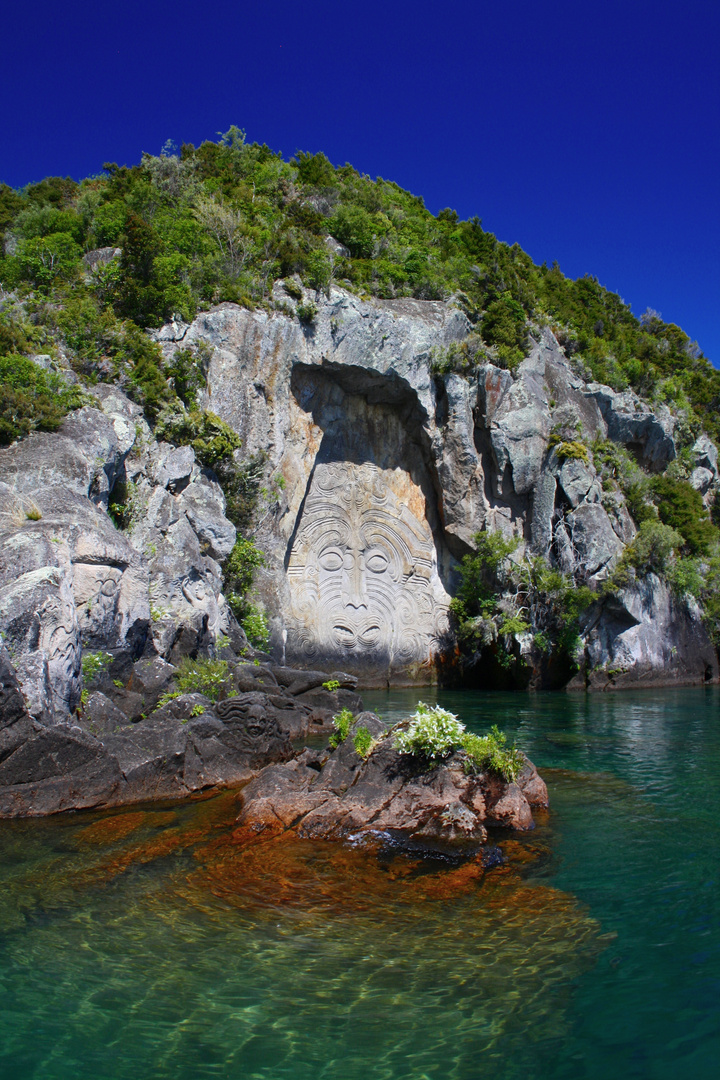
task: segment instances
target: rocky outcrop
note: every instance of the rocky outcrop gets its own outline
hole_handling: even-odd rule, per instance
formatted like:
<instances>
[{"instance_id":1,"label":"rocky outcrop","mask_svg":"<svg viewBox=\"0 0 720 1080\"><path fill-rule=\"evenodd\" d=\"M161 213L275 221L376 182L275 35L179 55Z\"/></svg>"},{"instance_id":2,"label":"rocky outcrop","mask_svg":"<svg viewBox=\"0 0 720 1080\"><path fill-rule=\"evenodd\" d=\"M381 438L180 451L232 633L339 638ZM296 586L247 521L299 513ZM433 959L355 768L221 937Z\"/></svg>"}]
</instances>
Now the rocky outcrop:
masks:
<instances>
[{"instance_id":1,"label":"rocky outcrop","mask_svg":"<svg viewBox=\"0 0 720 1080\"><path fill-rule=\"evenodd\" d=\"M675 424L669 409L662 405L652 412L630 391L618 393L603 385L590 382L585 393L597 402L605 424L607 437L634 451L643 466L654 472L661 472L676 456L673 434Z\"/></svg>"},{"instance_id":2,"label":"rocky outcrop","mask_svg":"<svg viewBox=\"0 0 720 1080\"><path fill-rule=\"evenodd\" d=\"M220 559L228 556L236 531L224 515L224 498L217 480L195 464L193 450L155 443L139 408L114 387L97 387L98 405L69 414L58 434L34 434L0 453L0 628L32 716L47 724L67 719L80 703L82 651L101 651L113 657L112 677L122 677L142 654L174 658L212 644L229 629L230 616L222 594ZM128 528L121 532L108 514L109 494L120 484L126 485Z\"/></svg>"},{"instance_id":3,"label":"rocky outcrop","mask_svg":"<svg viewBox=\"0 0 720 1080\"><path fill-rule=\"evenodd\" d=\"M303 672L259 664L256 682L264 688L234 694L215 703L199 692L166 695L149 717L134 723L101 690L94 690L73 721L45 724L29 714L5 648L0 645L0 818L46 815L69 810L110 807L153 800L182 798L209 788L243 785L238 829L253 837L270 832L291 832L299 837L408 848L418 853L476 855L487 844L489 827L527 829L533 826L531 807L547 807L547 788L528 759L515 783L506 781L495 773L478 771L461 750L431 763L396 750L394 736L373 713L362 712L362 703L349 687L353 678L339 672L331 685L344 681L347 687L330 690L316 684L321 672ZM348 735L336 748L327 745L327 733L333 729L321 706L352 707L357 715ZM158 663L141 662L138 677L163 686L167 674ZM324 734L325 749L293 750L293 739ZM361 757L354 742L359 733L372 740ZM244 680L243 664L233 667L232 687Z\"/></svg>"},{"instance_id":4,"label":"rocky outcrop","mask_svg":"<svg viewBox=\"0 0 720 1080\"><path fill-rule=\"evenodd\" d=\"M674 418L664 406L652 410L628 390L622 394L594 383L567 357L548 328L537 334L529 355L512 374L487 361L473 378L444 370L443 360L473 329L459 306L435 301L368 301L337 287L312 298L318 313L309 325L293 317L294 298L276 283L274 312L222 304L187 324L171 323L155 334L166 356L201 343L207 356L207 388L199 401L231 425L243 441L235 456L265 463L255 540L267 557L256 578L256 595L270 618L272 659L281 667L350 672L369 685L426 683L452 642L448 613L459 561L482 528L519 538L519 554L542 555L578 582L598 589L611 573L636 528L620 491L604 489L589 456L560 452L567 440L615 439L649 470L660 470L676 456ZM155 705L135 666L140 658L176 664L183 655L211 655L228 636L239 653L246 644L224 598L222 564L236 540L217 478L197 463L192 448L155 441L139 407L114 386L93 387L96 404L70 414L57 434L35 434L0 452L0 627L31 716L45 724L71 719L80 701L82 651L107 652L113 661L100 692L133 720ZM586 669L624 667L626 682L666 677L662 649L632 645L615 661L616 619L606 604L586 630ZM685 656L683 641L692 640L703 658L710 647L692 604L674 600L663 630L673 657ZM693 445L692 483L710 506L719 488L716 447L703 435ZM632 607L649 642L656 636L650 612L668 607L661 599ZM699 664L685 668L687 681L696 681ZM258 691L250 673L243 692ZM682 679L680 660L671 667Z\"/></svg>"},{"instance_id":5,"label":"rocky outcrop","mask_svg":"<svg viewBox=\"0 0 720 1080\"><path fill-rule=\"evenodd\" d=\"M394 749L394 737L373 713L360 713L347 739L334 751L306 751L294 761L265 768L243 791L239 826L254 833L291 831L301 838L399 844L420 851L474 854L488 839L487 827L526 829L533 827L531 806L547 807L547 789L529 760L516 783L508 783L494 773L469 771L461 752L431 765ZM361 757L354 748L353 734L364 726L376 740L367 757Z\"/></svg>"},{"instance_id":6,"label":"rocky outcrop","mask_svg":"<svg viewBox=\"0 0 720 1080\"><path fill-rule=\"evenodd\" d=\"M180 798L211 787L225 787L246 781L270 763L290 761L294 754L292 740L328 735L333 729L332 718L343 706L361 710L361 701L349 688L355 681L342 673L336 673L347 688L327 691L315 682L318 675L329 681L329 673L294 671L292 681L286 668L277 669L282 685L270 666L234 664L228 683L230 693L248 681L243 669L252 667L257 689L231 696L216 704L199 692L167 694L156 709L132 723L129 714L156 698L160 690L173 685L174 668L159 659L138 661L129 680L130 691L117 690L107 677L100 674L95 681L108 692L95 688L75 715L59 722L52 714L44 720L31 714L6 648L0 645L0 817L40 816L73 809L108 807L150 800ZM313 687L315 701L308 701L308 687Z\"/></svg>"},{"instance_id":7,"label":"rocky outcrop","mask_svg":"<svg viewBox=\"0 0 720 1080\"><path fill-rule=\"evenodd\" d=\"M717 681L720 675L717 652L709 640L701 619L701 611L690 601L679 601L664 582L653 573L612 597L606 598L589 612L583 631L585 647L580 673L570 682L570 688L600 690L647 685L656 686L684 684L691 681L699 684Z\"/></svg>"},{"instance_id":8,"label":"rocky outcrop","mask_svg":"<svg viewBox=\"0 0 720 1080\"><path fill-rule=\"evenodd\" d=\"M690 479L691 484L702 494L706 505L710 505L720 486L720 473L718 469L718 450L707 436L701 435L696 441L692 448L694 467Z\"/></svg>"},{"instance_id":9,"label":"rocky outcrop","mask_svg":"<svg viewBox=\"0 0 720 1080\"><path fill-rule=\"evenodd\" d=\"M259 593L271 620L273 655L283 663L353 670L366 685L425 682L448 643L448 603L455 584L457 560L472 548L472 536L482 528L517 536L527 554L541 554L580 583L598 588L609 576L636 529L621 493L604 489L590 461L558 454L557 442L608 437L626 447L647 471L662 471L676 456L674 417L664 405L651 409L629 390L622 393L589 381L581 365L573 365L549 329L543 330L514 374L486 362L474 380L454 373L433 374L433 365L467 336L472 327L459 307L434 301L366 301L334 286L327 295L303 294L318 307L312 324L302 323L289 314L295 301L277 282L273 296L282 311L248 311L227 303L199 316L191 325L170 324L156 334L166 356L201 341L213 347L204 404L233 426L243 440L243 453L265 455L268 481L280 478L256 536L269 561L258 578ZM717 455L710 440L697 441L693 482L709 501L717 489ZM669 647L696 621L691 606L675 603Z\"/></svg>"}]
</instances>

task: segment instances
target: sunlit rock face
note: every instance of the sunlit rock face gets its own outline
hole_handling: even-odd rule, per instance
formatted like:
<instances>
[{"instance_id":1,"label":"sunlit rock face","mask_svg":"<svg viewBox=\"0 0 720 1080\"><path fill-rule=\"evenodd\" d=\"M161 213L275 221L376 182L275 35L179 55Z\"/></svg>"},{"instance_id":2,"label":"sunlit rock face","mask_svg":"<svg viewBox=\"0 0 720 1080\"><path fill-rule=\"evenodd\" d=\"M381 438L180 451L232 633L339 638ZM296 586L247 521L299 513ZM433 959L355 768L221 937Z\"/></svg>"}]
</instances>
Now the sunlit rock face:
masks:
<instances>
[{"instance_id":1,"label":"sunlit rock face","mask_svg":"<svg viewBox=\"0 0 720 1080\"><path fill-rule=\"evenodd\" d=\"M413 685L434 679L433 657L444 653L449 595L457 588L459 564L479 531L499 532L518 541L518 554L545 558L579 583L599 587L610 577L624 548L635 536L635 525L620 493L604 490L592 461L567 460L557 452L553 432L564 440L610 438L630 451L648 471L662 471L675 456L674 419L668 410L590 382L581 366L566 355L548 327L534 336L527 357L512 374L487 361L474 375L447 372L442 361L473 329L456 302L363 299L334 285L325 293L303 293L318 310L310 325L291 315L293 294L277 281L271 294L275 307L252 311L227 303L199 315L191 325L168 324L155 334L169 362L176 351L202 342L211 349L206 389L198 401L232 426L242 441L239 460L254 459L262 471L262 498L251 534L267 560L256 574L252 597L267 613L270 631L269 649L277 663L357 674L363 685ZM687 604L681 604L663 634L668 650L684 659L672 668L672 680L693 682L717 678L717 663L703 660L712 645ZM624 639L609 651L629 656L626 683L667 680L669 667L655 648L641 664L634 646ZM708 503L720 487L715 446L695 444L693 482ZM605 609L583 632L586 662L609 635L635 633ZM638 613L645 640L653 640L650 607ZM692 655L681 644L697 633L702 645Z\"/></svg>"},{"instance_id":2,"label":"sunlit rock face","mask_svg":"<svg viewBox=\"0 0 720 1080\"><path fill-rule=\"evenodd\" d=\"M427 522L412 511L412 503L421 503L420 493L405 472L379 469L374 463L329 462L316 465L299 519L287 567L290 602L287 624L287 659L292 663L307 664L322 661L338 667L387 674L431 663L447 628L447 597L439 579L433 538ZM404 487L404 500L393 488Z\"/></svg>"}]
</instances>

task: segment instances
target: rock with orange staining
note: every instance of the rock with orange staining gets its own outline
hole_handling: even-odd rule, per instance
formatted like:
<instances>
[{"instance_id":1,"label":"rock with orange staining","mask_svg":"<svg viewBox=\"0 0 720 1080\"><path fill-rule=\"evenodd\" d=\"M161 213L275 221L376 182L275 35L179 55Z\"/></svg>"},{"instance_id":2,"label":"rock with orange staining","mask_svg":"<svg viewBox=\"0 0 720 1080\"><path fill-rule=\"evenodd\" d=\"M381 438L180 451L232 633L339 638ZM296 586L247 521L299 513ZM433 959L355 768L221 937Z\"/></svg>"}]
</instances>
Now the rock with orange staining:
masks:
<instances>
[{"instance_id":1,"label":"rock with orange staining","mask_svg":"<svg viewBox=\"0 0 720 1080\"><path fill-rule=\"evenodd\" d=\"M535 805L547 805L547 789L529 761L515 784L491 772L467 772L465 755L456 751L441 761L424 761L400 752L380 721L371 713L360 714L348 738L332 753L306 750L300 757L288 763L267 767L243 789L238 838L291 831L299 837L314 840L348 840L357 844L378 843L425 852L473 854L487 842L487 825L524 830L534 826L526 788ZM356 751L352 735L360 726L366 727L376 741L365 758Z\"/></svg>"}]
</instances>

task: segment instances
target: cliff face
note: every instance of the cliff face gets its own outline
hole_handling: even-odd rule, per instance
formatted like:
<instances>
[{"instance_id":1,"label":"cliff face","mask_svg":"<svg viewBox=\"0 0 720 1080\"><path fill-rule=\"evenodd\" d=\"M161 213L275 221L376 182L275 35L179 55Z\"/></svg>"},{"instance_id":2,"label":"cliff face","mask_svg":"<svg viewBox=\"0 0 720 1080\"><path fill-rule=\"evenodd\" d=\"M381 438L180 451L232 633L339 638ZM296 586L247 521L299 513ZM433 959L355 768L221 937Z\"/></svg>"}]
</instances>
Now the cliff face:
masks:
<instances>
[{"instance_id":1,"label":"cliff face","mask_svg":"<svg viewBox=\"0 0 720 1080\"><path fill-rule=\"evenodd\" d=\"M664 406L652 411L634 396L586 381L546 329L514 375L488 363L475 375L433 374L443 356L470 331L463 311L443 302L408 300L366 302L339 288L313 299L319 310L310 324L300 324L280 283L274 297L284 311L250 311L225 303L187 324L171 323L156 333L167 361L180 349L202 341L212 349L203 404L240 433L242 458L260 454L272 496L261 511L255 539L268 558L257 578L257 591L270 617L272 654L283 665L356 673L364 685L429 681L437 658L450 645L448 605L457 581L457 564L480 529L520 538L520 552L543 555L577 583L598 587L637 532L621 492L605 490L592 463L560 454L552 434L560 429L609 438L629 449L646 470L660 472L676 455L674 418ZM107 651L120 687L106 690L128 717L140 714L145 689L133 666L143 655L175 663L183 655L207 652L228 635L238 650L246 644L223 596L221 564L233 547L236 529L225 516L223 491L212 473L197 466L192 449L155 441L141 411L117 387L95 387L96 405L70 414L58 434L34 434L0 452L0 631L30 712L42 724L68 717L80 702L82 649ZM693 603L674 596L660 578L651 575L591 607L582 626L584 656L574 686L697 681L718 678L717 656ZM718 487L717 450L704 436L695 443L692 483L708 497ZM121 532L108 514L109 495L119 482L127 485L126 522ZM518 648L533 667L532 643L519 639Z\"/></svg>"},{"instance_id":2,"label":"cliff face","mask_svg":"<svg viewBox=\"0 0 720 1080\"><path fill-rule=\"evenodd\" d=\"M45 723L65 718L79 706L81 694L81 659L83 651L103 652L113 659L113 675L122 683L129 679L133 663L144 654L173 659L208 647L229 630L219 559L227 557L235 540L235 527L223 516L224 498L218 482L196 465L191 447L176 448L154 441L138 407L112 387L98 387L98 408L87 407L69 415L58 434L36 434L0 451L0 497L4 510L0 523L0 630L32 716ZM120 479L132 487L131 514L126 532L116 528L107 510L109 492ZM142 686L137 692L119 691L131 716L142 712Z\"/></svg>"},{"instance_id":3,"label":"cliff face","mask_svg":"<svg viewBox=\"0 0 720 1080\"><path fill-rule=\"evenodd\" d=\"M597 588L608 576L637 531L621 493L604 490L592 463L559 455L551 437L558 429L580 431L585 439L608 438L629 449L646 471L659 473L676 457L674 418L664 405L652 411L634 395L587 381L568 360L551 331L545 330L515 374L487 364L471 379L458 374L433 375L438 359L471 330L463 312L443 302L406 300L365 302L339 288L317 302L313 324L303 326L289 314L256 313L225 304L187 325L170 324L157 334L166 356L201 339L213 346L205 403L241 434L244 454L266 453L268 474L282 477L283 492L258 531L258 544L269 556L257 586L271 617L273 651L286 662L344 668L359 674L366 684L421 681L429 678L432 658L448 645L448 603L456 581L457 560L472 548L472 536L481 529L517 536L525 552L542 555L579 583ZM693 603L673 598L659 578L650 577L591 610L583 627L584 661L574 685L716 679L718 660ZM694 446L693 484L707 494L718 483L717 453L704 436ZM288 305L288 297L279 283L275 300Z\"/></svg>"}]
</instances>

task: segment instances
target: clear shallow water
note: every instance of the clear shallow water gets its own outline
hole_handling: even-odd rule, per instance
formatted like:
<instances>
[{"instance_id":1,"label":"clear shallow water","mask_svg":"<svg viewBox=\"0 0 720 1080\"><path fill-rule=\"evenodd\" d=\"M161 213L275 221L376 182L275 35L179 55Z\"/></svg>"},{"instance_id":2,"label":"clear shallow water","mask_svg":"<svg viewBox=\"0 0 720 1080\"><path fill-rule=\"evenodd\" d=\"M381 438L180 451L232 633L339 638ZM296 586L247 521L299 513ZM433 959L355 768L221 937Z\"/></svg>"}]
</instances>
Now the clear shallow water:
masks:
<instances>
[{"instance_id":1,"label":"clear shallow water","mask_svg":"<svg viewBox=\"0 0 720 1080\"><path fill-rule=\"evenodd\" d=\"M509 864L483 875L477 866L421 866L404 858L389 862L336 846L279 842L250 844L233 834L237 793L180 806L0 824L0 1076L13 1080L99 1080L202 1077L312 1080L441 1080L605 1078L715 1078L720 1054L720 837L716 809L720 772L720 694L714 689L605 696L440 694L439 699L479 731L496 722L525 748L548 780L552 807L533 833L503 841ZM365 703L390 719L415 707L416 692L366 693Z\"/></svg>"}]
</instances>

